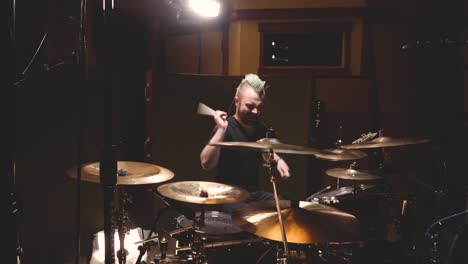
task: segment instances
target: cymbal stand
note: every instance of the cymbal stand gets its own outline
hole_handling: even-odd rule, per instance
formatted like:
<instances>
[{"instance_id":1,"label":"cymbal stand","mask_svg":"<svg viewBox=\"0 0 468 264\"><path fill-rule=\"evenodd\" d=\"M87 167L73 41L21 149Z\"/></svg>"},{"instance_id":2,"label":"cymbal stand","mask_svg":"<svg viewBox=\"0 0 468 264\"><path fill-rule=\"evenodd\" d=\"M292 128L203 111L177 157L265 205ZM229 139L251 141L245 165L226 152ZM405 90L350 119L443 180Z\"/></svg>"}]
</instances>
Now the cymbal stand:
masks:
<instances>
[{"instance_id":1,"label":"cymbal stand","mask_svg":"<svg viewBox=\"0 0 468 264\"><path fill-rule=\"evenodd\" d=\"M274 158L274 154L273 149L270 149L266 165L267 169L268 168L270 176L271 176L270 180L272 184L274 197L275 199L275 203L277 211L279 223L281 231L283 246L284 250L284 254L288 254L289 250L288 247L286 234L281 214L281 209L279 204L279 200L276 187L276 182L275 184L276 179L275 175L277 172L277 163L275 159ZM281 259L282 262L278 261L280 261L279 255L277 260L279 263L283 263L287 263L287 260L285 258Z\"/></svg>"},{"instance_id":2,"label":"cymbal stand","mask_svg":"<svg viewBox=\"0 0 468 264\"><path fill-rule=\"evenodd\" d=\"M377 163L377 175L384 176L388 170L389 169L387 165L391 161L390 154L389 152L386 152L384 147L379 147L381 148L376 148L374 151L374 157ZM382 129L378 131L378 137L383 137L384 135L383 129Z\"/></svg>"},{"instance_id":3,"label":"cymbal stand","mask_svg":"<svg viewBox=\"0 0 468 264\"><path fill-rule=\"evenodd\" d=\"M120 248L117 252L117 256L119 260L119 264L126 264L126 258L129 253L124 246L125 236L128 232L127 223L129 222L129 218L127 209L129 204L131 203L131 199L128 193L124 189L121 185L118 189L119 203L118 209L116 213L116 221L118 230L119 238L119 244Z\"/></svg>"},{"instance_id":4,"label":"cymbal stand","mask_svg":"<svg viewBox=\"0 0 468 264\"><path fill-rule=\"evenodd\" d=\"M108 83L104 88L103 109L104 114L103 139L103 149L100 164L100 181L103 189L104 199L104 224L105 246L105 264L115 264L114 238L114 231L111 219L114 206L115 187L117 182L117 168L116 149L113 143L113 91L112 86L113 80L112 76L113 60L112 56L114 52L113 45L114 31L112 22L113 18L114 0L105 0L103 7L104 31L105 48L103 53L104 59L104 80Z\"/></svg>"},{"instance_id":5,"label":"cymbal stand","mask_svg":"<svg viewBox=\"0 0 468 264\"><path fill-rule=\"evenodd\" d=\"M195 217L192 227L190 230L189 239L189 245L191 249L191 253L195 256L193 258L194 260L194 264L205 264L207 261L206 254L205 256L204 238L198 233L195 231L205 226L205 207L202 203L200 211L201 211L200 215ZM207 192L202 190L199 197L208 197Z\"/></svg>"},{"instance_id":6,"label":"cymbal stand","mask_svg":"<svg viewBox=\"0 0 468 264\"><path fill-rule=\"evenodd\" d=\"M355 198L361 193L362 189L358 187L358 181L354 180L352 180L352 185L353 187L352 192L352 196ZM355 170L359 170L360 169L359 166L356 161L355 161L350 164L349 169Z\"/></svg>"}]
</instances>

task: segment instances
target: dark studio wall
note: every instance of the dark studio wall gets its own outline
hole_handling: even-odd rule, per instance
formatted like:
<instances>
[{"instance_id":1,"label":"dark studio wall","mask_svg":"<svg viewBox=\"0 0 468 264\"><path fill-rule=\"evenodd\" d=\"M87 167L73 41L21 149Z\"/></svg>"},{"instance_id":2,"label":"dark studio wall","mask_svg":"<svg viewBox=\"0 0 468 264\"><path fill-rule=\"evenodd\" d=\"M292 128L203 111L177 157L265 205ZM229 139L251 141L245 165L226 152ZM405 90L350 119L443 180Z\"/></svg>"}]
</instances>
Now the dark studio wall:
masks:
<instances>
[{"instance_id":1,"label":"dark studio wall","mask_svg":"<svg viewBox=\"0 0 468 264\"><path fill-rule=\"evenodd\" d=\"M465 41L462 32L466 32L466 19L450 12L455 5L444 5L440 2L425 5L420 13L412 17L401 15L388 20L375 20L370 29L371 38L373 43L375 72L374 78L378 99L379 125L387 136L417 136L431 138L433 143L424 151L410 153L414 162L411 166L408 157L397 152L394 161L401 167L419 167L417 181L421 180L436 189L447 188L449 195L463 205L463 187L466 181L463 176L462 164L467 160L456 152L466 146L464 120L463 102L467 89L463 79L465 75L463 58L466 53L466 45L460 44ZM441 172L441 164L445 164L446 170ZM454 43L447 45L447 39ZM428 190L427 194L433 193L433 190Z\"/></svg>"},{"instance_id":2,"label":"dark studio wall","mask_svg":"<svg viewBox=\"0 0 468 264\"><path fill-rule=\"evenodd\" d=\"M113 143L119 147L118 159L139 160L143 158L143 99L144 73L149 66L147 51L151 36L147 32L147 17L134 18L134 13L124 12L117 14L113 20L116 34L112 47L104 46L102 38L105 30L99 20L98 2L88 1L86 28L86 71L78 64L73 55L79 51L80 17L80 1L67 2L59 1L35 1L30 3L18 2L16 9L16 27L15 52L11 65L3 65L15 72L15 77L6 82L6 88L14 89L16 99L13 103L15 119L15 127L9 127L15 134L16 183L14 189L22 202L17 224L25 262L50 263L65 263L73 261L76 255L77 217L77 185L65 171L77 165L77 153L79 145L81 150L81 162L94 162L100 160L103 132L103 101L110 96L104 94L104 87L112 84L113 94ZM92 235L103 228L102 196L99 184L81 183L81 196L80 226L81 255L86 256L90 250ZM102 50L113 48L113 76L111 80L104 80ZM19 73L25 69L46 32L44 43L28 71L23 77ZM11 88L12 80L25 79L20 83ZM88 81L83 83L83 73ZM83 101L80 112L80 96ZM81 142L77 140L81 130ZM13 27L9 20L8 29ZM11 240L6 243L16 244Z\"/></svg>"}]
</instances>

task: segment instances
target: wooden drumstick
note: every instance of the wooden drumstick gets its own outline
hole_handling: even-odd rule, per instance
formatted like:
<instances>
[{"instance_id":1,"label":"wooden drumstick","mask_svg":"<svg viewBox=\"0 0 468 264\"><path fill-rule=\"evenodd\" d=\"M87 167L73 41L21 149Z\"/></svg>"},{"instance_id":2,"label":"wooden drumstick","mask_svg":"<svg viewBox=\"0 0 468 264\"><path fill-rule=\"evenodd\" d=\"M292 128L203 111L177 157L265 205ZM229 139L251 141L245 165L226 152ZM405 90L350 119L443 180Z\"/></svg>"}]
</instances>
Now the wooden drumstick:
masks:
<instances>
[{"instance_id":1,"label":"wooden drumstick","mask_svg":"<svg viewBox=\"0 0 468 264\"><path fill-rule=\"evenodd\" d=\"M206 105L200 102L198 104L197 110L197 114L201 115L214 116L215 110L214 110Z\"/></svg>"}]
</instances>

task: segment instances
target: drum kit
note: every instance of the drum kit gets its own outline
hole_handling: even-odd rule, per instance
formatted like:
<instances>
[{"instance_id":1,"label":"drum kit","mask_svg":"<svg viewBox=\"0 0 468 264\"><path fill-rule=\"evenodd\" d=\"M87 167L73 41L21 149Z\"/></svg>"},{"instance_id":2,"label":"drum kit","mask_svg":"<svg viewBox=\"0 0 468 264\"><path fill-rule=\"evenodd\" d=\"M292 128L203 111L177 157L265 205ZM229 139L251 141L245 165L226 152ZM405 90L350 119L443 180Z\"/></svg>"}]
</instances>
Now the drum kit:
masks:
<instances>
[{"instance_id":1,"label":"drum kit","mask_svg":"<svg viewBox=\"0 0 468 264\"><path fill-rule=\"evenodd\" d=\"M154 263L187 263L200 264L210 263L205 249L255 243L271 243L276 246L275 263L310 263L310 254L303 249L311 245L336 244L359 244L364 240L363 227L359 218L344 210L332 206L346 196L358 199L360 194L372 188L373 184L355 184L348 186L334 188L330 186L302 201L280 200L276 188L276 163L274 159L274 153L310 155L322 160L335 161L354 161L368 156L364 149L385 148L425 143L430 141L423 139L407 139L383 137L343 146L336 149L316 149L283 143L275 138L264 138L255 142L228 142L210 143L211 145L226 148L246 149L268 153L265 165L271 177L274 200L264 201L243 202L249 197L249 192L239 187L214 182L200 181L183 181L166 183L157 187L154 192L162 198L168 206L174 206L177 211L184 212L170 200L178 204L200 206L197 212L182 214L176 219L180 228L169 231L152 230L148 238L137 242L142 256L156 241L159 245L160 255L154 258ZM174 176L173 172L161 166L139 162L119 161L117 165L117 187L162 183L171 180ZM356 182L379 180L385 176L360 169L354 163L348 168L335 168L326 170L325 174L336 179L349 180ZM81 180L99 184L99 163L83 164L81 171ZM177 246L175 256L167 256L167 239L172 238L181 238L182 234L186 245ZM206 210L206 206L230 204L241 204L230 214L218 211ZM121 241L125 238L125 223L117 223ZM241 233L249 235L230 240L223 239L237 236L229 236ZM69 177L76 177L76 167L68 171ZM206 239L211 235L217 235L214 242ZM121 254L116 254L120 258L125 249L121 248ZM126 217L117 217L119 222Z\"/></svg>"}]
</instances>

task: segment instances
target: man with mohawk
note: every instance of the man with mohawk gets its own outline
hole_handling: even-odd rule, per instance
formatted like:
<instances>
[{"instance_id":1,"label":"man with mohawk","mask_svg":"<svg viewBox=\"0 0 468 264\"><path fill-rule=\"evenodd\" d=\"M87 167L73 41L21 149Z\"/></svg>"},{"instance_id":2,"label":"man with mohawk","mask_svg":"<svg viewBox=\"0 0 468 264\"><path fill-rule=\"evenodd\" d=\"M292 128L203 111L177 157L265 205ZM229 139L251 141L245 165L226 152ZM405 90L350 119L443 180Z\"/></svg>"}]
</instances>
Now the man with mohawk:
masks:
<instances>
[{"instance_id":1,"label":"man with mohawk","mask_svg":"<svg viewBox=\"0 0 468 264\"><path fill-rule=\"evenodd\" d=\"M227 113L219 110L215 111L214 118L215 126L209 143L213 143L230 141L253 142L266 137L267 128L260 119L266 90L265 81L262 81L256 74L247 74L236 89L236 93L234 97L235 111L234 115L228 117ZM267 200L274 199L273 194L258 190L258 176L259 168L262 162L262 153L245 149L237 149L223 148L219 146L206 145L200 155L201 166L205 170L209 170L218 169L218 181L222 183L238 186L243 188L250 192L251 195L250 200ZM277 170L282 179L289 178L289 168L286 162L275 153L275 159L277 163Z\"/></svg>"}]
</instances>

